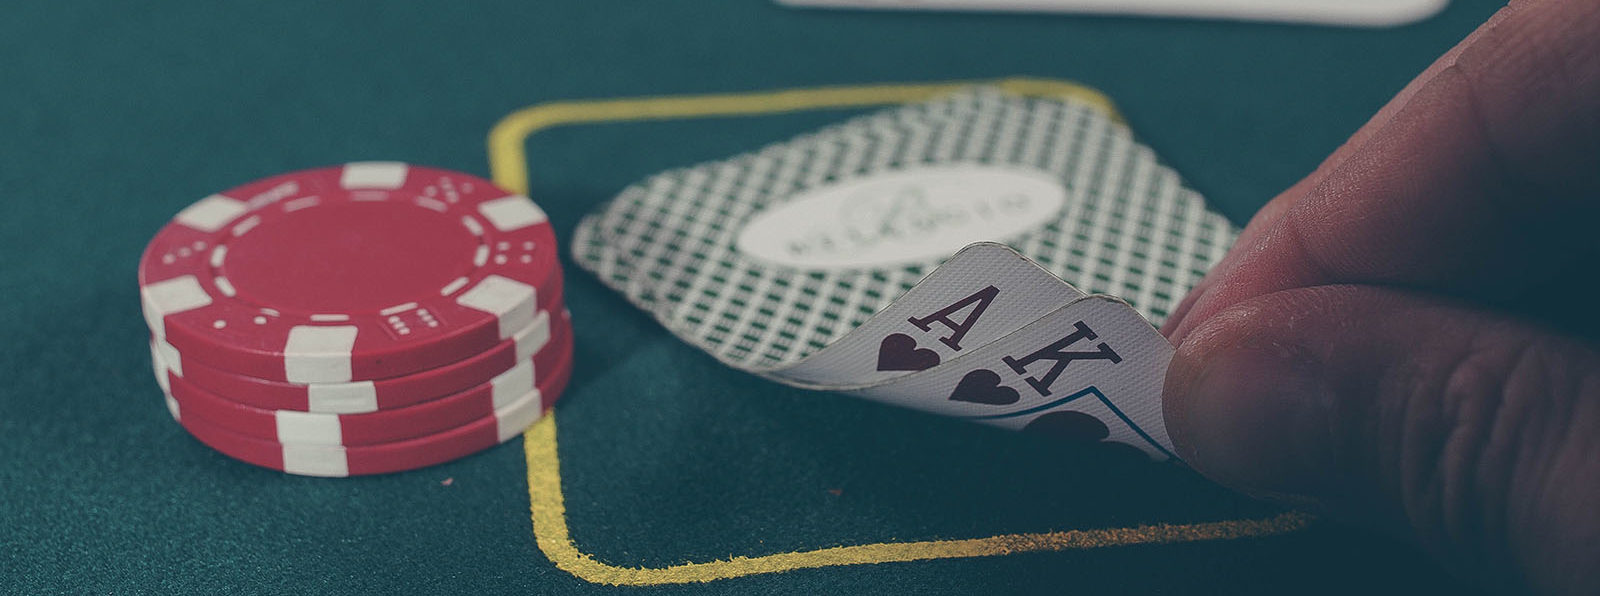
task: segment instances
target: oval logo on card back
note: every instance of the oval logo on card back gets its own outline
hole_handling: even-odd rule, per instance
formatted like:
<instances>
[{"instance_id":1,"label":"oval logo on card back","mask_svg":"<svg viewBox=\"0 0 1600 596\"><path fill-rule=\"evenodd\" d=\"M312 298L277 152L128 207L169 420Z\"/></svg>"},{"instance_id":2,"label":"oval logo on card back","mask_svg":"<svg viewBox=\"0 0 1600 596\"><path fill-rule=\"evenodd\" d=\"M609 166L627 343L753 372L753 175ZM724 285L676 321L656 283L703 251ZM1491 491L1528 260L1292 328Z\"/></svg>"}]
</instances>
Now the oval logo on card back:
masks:
<instances>
[{"instance_id":1,"label":"oval logo on card back","mask_svg":"<svg viewBox=\"0 0 1600 596\"><path fill-rule=\"evenodd\" d=\"M1029 231L1055 218L1066 202L1066 190L1057 178L1039 170L974 164L954 164L894 170L813 188L755 215L738 234L735 247L746 256L778 265L806 269L863 269L937 261L948 257L970 243L980 241L1004 241Z\"/></svg>"}]
</instances>

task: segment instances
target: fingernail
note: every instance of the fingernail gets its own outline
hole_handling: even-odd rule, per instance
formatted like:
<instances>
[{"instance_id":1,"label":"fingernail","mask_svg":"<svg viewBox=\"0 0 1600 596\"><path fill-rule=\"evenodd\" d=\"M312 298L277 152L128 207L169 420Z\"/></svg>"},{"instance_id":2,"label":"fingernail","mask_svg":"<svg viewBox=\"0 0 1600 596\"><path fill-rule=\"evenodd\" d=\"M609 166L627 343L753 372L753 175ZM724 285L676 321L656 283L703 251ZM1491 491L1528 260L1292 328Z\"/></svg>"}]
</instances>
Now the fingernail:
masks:
<instances>
[{"instance_id":1,"label":"fingernail","mask_svg":"<svg viewBox=\"0 0 1600 596\"><path fill-rule=\"evenodd\" d=\"M1183 392L1180 422L1174 434L1187 463L1217 482L1254 495L1296 501L1296 496L1316 493L1331 461L1332 446L1328 424L1334 395L1319 366L1296 355L1299 351L1286 349L1226 348L1211 353L1199 363L1179 363L1191 371L1197 371L1188 383L1178 380L1176 389Z\"/></svg>"}]
</instances>

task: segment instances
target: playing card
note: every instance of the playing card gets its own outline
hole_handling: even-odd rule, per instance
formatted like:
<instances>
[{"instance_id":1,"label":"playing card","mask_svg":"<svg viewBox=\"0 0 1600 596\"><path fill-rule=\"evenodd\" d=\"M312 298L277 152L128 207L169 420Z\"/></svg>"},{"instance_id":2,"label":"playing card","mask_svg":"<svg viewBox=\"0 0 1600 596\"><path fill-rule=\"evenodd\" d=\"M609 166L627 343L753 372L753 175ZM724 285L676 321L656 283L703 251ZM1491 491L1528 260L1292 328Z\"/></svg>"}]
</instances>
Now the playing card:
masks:
<instances>
[{"instance_id":1,"label":"playing card","mask_svg":"<svg viewBox=\"0 0 1600 596\"><path fill-rule=\"evenodd\" d=\"M792 364L749 368L754 372L794 385L827 389L870 385L914 372L933 368L988 344L1035 321L1059 307L1084 297L1082 291L1049 273L1005 245L983 242L969 245L870 320L820 350Z\"/></svg>"},{"instance_id":2,"label":"playing card","mask_svg":"<svg viewBox=\"0 0 1600 596\"><path fill-rule=\"evenodd\" d=\"M1137 447L1160 459L1171 456L1160 414L1160 384L1172 349L1153 327L1224 252L1237 232L1115 121L1096 106L1066 100L1016 96L982 86L934 100L870 114L737 157L659 174L632 186L580 223L572 244L576 260L680 337L728 364L790 385L835 391L1005 427L1096 438Z\"/></svg>"},{"instance_id":3,"label":"playing card","mask_svg":"<svg viewBox=\"0 0 1600 596\"><path fill-rule=\"evenodd\" d=\"M781 187L791 183L798 188L812 187L837 174L814 164L844 154L838 165L844 168L861 161L861 148L908 139L914 144L925 142L927 131L925 120L950 117L952 111L972 109L967 101L921 103L857 118L741 156L717 162L665 172L629 188L600 213L582 222L574 246L588 246L590 251L575 251L579 259L647 311L661 300L682 301L681 291L668 291L664 297L655 293L669 275L689 270L691 265L713 255L718 247L710 246L697 250L679 250L697 240L712 245L723 239L718 232L725 218L758 203L756 193L786 192ZM634 275L634 264L643 258L653 262L641 275ZM885 163L861 163L868 171L885 170ZM893 157L891 153L879 153L877 160ZM899 290L909 288L914 279Z\"/></svg>"},{"instance_id":4,"label":"playing card","mask_svg":"<svg viewBox=\"0 0 1600 596\"><path fill-rule=\"evenodd\" d=\"M851 394L883 402L1002 427L1060 434L1065 412L1074 412L1084 421L1068 432L1071 438L1110 441L1135 447L1158 459L1172 458L1172 446L1162 418L1161 390L1174 347L1124 302L1108 296L1087 296L1060 307L1032 323L969 354L917 374L907 375L869 387L843 390ZM1088 423L1087 417L1099 422L1098 427Z\"/></svg>"},{"instance_id":5,"label":"playing card","mask_svg":"<svg viewBox=\"0 0 1600 596\"><path fill-rule=\"evenodd\" d=\"M1293 22L1372 27L1393 26L1417 21L1437 14L1449 0L777 0L781 4L799 7L966 11L1044 12L1139 15Z\"/></svg>"},{"instance_id":6,"label":"playing card","mask_svg":"<svg viewBox=\"0 0 1600 596\"><path fill-rule=\"evenodd\" d=\"M576 259L679 335L733 366L767 368L795 362L857 328L967 243L984 240L1004 241L1054 274L1087 291L1121 296L1158 324L1231 243L1234 232L1146 148L1133 142L1126 128L1095 107L1071 101L1020 97L989 88L978 89L871 115L739 157L659 174L631 187L580 226L573 243ZM970 200L972 187L995 191L981 200Z\"/></svg>"}]
</instances>

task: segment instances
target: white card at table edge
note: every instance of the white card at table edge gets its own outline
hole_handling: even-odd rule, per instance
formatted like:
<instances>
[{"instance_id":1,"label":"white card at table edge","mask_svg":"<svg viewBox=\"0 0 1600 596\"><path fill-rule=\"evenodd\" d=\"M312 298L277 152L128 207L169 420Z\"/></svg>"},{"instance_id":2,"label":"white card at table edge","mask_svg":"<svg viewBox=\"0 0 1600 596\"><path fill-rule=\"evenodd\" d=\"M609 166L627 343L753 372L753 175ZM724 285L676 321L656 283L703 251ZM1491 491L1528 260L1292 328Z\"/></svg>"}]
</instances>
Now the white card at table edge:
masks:
<instances>
[{"instance_id":1,"label":"white card at table edge","mask_svg":"<svg viewBox=\"0 0 1600 596\"><path fill-rule=\"evenodd\" d=\"M1050 12L1286 22L1369 27L1388 27L1412 23L1435 15L1448 4L1448 0L775 0L780 4L796 7L825 8L853 8L883 10L913 10L1007 12Z\"/></svg>"}]
</instances>

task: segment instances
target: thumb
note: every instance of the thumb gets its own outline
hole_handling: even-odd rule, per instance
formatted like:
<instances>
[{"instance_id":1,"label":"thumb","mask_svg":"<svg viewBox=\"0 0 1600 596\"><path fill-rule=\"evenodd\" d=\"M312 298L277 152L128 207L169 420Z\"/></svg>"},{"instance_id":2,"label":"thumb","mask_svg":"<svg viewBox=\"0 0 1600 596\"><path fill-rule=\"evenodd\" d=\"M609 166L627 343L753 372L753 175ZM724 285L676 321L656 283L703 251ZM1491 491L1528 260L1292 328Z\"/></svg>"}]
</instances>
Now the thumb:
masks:
<instances>
[{"instance_id":1,"label":"thumb","mask_svg":"<svg viewBox=\"0 0 1600 596\"><path fill-rule=\"evenodd\" d=\"M1166 381L1165 418L1181 456L1207 477L1249 493L1304 504L1411 536L1446 565L1496 583L1558 592L1600 589L1600 510L1591 504L1600 483L1600 357L1592 346L1513 319L1422 295L1371 286L1324 286L1275 292L1229 307L1196 326L1180 345Z\"/></svg>"}]
</instances>

